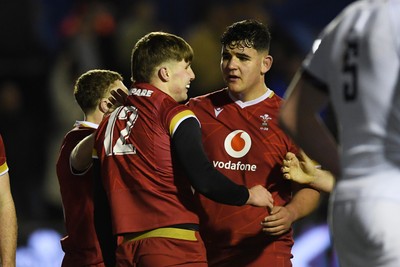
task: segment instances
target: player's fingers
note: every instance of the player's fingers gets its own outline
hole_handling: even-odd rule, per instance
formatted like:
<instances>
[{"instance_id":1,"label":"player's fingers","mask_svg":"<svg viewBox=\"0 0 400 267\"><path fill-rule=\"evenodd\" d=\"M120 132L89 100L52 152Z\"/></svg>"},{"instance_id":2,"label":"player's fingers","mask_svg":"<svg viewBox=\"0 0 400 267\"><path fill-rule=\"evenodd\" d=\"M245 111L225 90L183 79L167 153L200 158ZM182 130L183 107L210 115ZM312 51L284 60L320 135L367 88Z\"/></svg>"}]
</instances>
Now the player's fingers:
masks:
<instances>
[{"instance_id":1,"label":"player's fingers","mask_svg":"<svg viewBox=\"0 0 400 267\"><path fill-rule=\"evenodd\" d=\"M311 160L303 150L300 150L300 152L298 156L299 159L304 161L309 160Z\"/></svg>"},{"instance_id":2,"label":"player's fingers","mask_svg":"<svg viewBox=\"0 0 400 267\"><path fill-rule=\"evenodd\" d=\"M119 98L119 96L118 89L114 90L113 89L110 93L112 97L109 98L113 98L115 100Z\"/></svg>"},{"instance_id":3,"label":"player's fingers","mask_svg":"<svg viewBox=\"0 0 400 267\"><path fill-rule=\"evenodd\" d=\"M279 228L267 229L269 228L263 228L262 231L266 234L273 236L278 236L283 234L287 231L284 230L280 230Z\"/></svg>"},{"instance_id":4,"label":"player's fingers","mask_svg":"<svg viewBox=\"0 0 400 267\"><path fill-rule=\"evenodd\" d=\"M285 156L285 159L290 161L291 160L296 157L295 156L292 152L287 152Z\"/></svg>"},{"instance_id":5,"label":"player's fingers","mask_svg":"<svg viewBox=\"0 0 400 267\"><path fill-rule=\"evenodd\" d=\"M291 164L291 160L288 160L284 159L282 163L283 166L290 166Z\"/></svg>"},{"instance_id":6,"label":"player's fingers","mask_svg":"<svg viewBox=\"0 0 400 267\"><path fill-rule=\"evenodd\" d=\"M118 102L117 101L113 96L111 96L107 99L111 102L108 104L114 105ZM112 95L112 92L111 93Z\"/></svg>"},{"instance_id":7,"label":"player's fingers","mask_svg":"<svg viewBox=\"0 0 400 267\"><path fill-rule=\"evenodd\" d=\"M120 88L118 88L117 91L119 98L120 99L118 99L121 103L125 101L128 95L125 91Z\"/></svg>"}]
</instances>

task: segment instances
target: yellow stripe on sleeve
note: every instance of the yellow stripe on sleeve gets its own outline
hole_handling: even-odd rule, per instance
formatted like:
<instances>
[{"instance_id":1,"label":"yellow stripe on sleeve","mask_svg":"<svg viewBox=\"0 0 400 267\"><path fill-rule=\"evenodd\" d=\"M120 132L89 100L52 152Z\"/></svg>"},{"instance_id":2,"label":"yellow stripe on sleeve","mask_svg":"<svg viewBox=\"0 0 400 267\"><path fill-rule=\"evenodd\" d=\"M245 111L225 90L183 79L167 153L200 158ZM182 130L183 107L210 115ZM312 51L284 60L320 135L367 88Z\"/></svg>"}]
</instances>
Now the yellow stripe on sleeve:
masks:
<instances>
[{"instance_id":1,"label":"yellow stripe on sleeve","mask_svg":"<svg viewBox=\"0 0 400 267\"><path fill-rule=\"evenodd\" d=\"M172 136L176 129L183 120L189 117L193 117L196 118L195 114L190 110L185 110L181 112L180 112L174 116L170 123L169 130L170 136Z\"/></svg>"},{"instance_id":2,"label":"yellow stripe on sleeve","mask_svg":"<svg viewBox=\"0 0 400 267\"><path fill-rule=\"evenodd\" d=\"M8 170L8 166L6 162L0 166L0 175L1 175L5 174Z\"/></svg>"},{"instance_id":3,"label":"yellow stripe on sleeve","mask_svg":"<svg viewBox=\"0 0 400 267\"><path fill-rule=\"evenodd\" d=\"M92 159L97 159L98 157L97 151L94 147L92 150Z\"/></svg>"}]
</instances>

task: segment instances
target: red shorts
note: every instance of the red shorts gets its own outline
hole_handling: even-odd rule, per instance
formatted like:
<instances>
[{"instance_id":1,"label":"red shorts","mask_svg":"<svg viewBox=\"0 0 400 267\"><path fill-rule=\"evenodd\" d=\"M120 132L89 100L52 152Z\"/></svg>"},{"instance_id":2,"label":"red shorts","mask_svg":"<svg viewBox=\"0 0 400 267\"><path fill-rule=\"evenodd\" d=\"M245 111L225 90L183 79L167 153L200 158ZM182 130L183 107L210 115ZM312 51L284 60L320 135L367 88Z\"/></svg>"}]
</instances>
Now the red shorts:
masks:
<instances>
[{"instance_id":1,"label":"red shorts","mask_svg":"<svg viewBox=\"0 0 400 267\"><path fill-rule=\"evenodd\" d=\"M67 256L68 257L64 257L62 262L61 267L74 267L78 266L93 267L105 267L105 265L103 262L95 264L89 264L88 265L87 260L80 260L71 259Z\"/></svg>"},{"instance_id":2,"label":"red shorts","mask_svg":"<svg viewBox=\"0 0 400 267\"><path fill-rule=\"evenodd\" d=\"M207 267L206 251L202 239L197 231L194 231L193 240L188 240L166 237L160 237L152 236L141 239L129 241L130 240L124 242L118 246L116 252L117 266L122 267L160 267L169 266L192 267Z\"/></svg>"},{"instance_id":3,"label":"red shorts","mask_svg":"<svg viewBox=\"0 0 400 267\"><path fill-rule=\"evenodd\" d=\"M63 238L61 241L61 246L65 254L63 258L61 266L64 267L74 267L78 266L97 267L105 267L102 257L100 249L95 246L88 248L77 247L75 244L71 244L71 239L67 238Z\"/></svg>"},{"instance_id":4,"label":"red shorts","mask_svg":"<svg viewBox=\"0 0 400 267\"><path fill-rule=\"evenodd\" d=\"M210 267L244 267L242 266L251 267L265 267L269 266L278 267L292 267L292 263L291 260L292 256L289 252L288 254L277 252L272 253L262 249L252 248L250 247L245 249L241 248L235 248L227 250L216 250L214 251L208 250L208 258ZM274 247L274 244L270 245Z\"/></svg>"}]
</instances>

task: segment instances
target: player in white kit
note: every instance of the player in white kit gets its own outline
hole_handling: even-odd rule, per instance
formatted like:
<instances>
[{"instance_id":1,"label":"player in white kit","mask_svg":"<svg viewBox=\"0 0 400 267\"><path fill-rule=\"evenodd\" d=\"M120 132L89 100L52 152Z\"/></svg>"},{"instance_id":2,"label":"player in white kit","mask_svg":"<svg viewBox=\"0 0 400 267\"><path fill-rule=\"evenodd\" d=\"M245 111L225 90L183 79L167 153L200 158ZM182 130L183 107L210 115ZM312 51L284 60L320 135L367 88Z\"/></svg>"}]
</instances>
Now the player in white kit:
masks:
<instances>
[{"instance_id":1,"label":"player in white kit","mask_svg":"<svg viewBox=\"0 0 400 267\"><path fill-rule=\"evenodd\" d=\"M301 69L293 80L287 94L287 99L281 110L280 119L282 126L305 151L309 156L334 173L338 178L336 186L331 196L330 215L329 221L341 267L364 267L373 266L400 267L400 78L400 0L364 0L353 3L328 25L322 33L318 49L307 57ZM337 143L318 115L329 102L332 104L338 122L339 135Z\"/></svg>"}]
</instances>

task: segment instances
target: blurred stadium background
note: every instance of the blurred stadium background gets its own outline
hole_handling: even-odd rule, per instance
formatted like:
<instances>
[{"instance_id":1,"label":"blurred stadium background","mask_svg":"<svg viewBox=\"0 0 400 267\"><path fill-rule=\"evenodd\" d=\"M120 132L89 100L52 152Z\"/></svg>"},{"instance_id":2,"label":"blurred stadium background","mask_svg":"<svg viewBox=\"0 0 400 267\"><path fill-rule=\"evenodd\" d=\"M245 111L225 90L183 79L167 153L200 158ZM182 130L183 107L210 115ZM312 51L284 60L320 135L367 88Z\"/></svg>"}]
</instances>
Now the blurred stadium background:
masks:
<instances>
[{"instance_id":1,"label":"blurred stadium background","mask_svg":"<svg viewBox=\"0 0 400 267\"><path fill-rule=\"evenodd\" d=\"M74 81L81 73L94 68L112 69L123 74L126 85L130 85L130 51L137 39L149 31L162 30L181 35L193 46L195 53L193 67L197 79L191 84L190 97L222 88L219 69L220 51L219 37L225 27L235 21L250 18L257 19L269 25L272 35L271 55L275 58L272 70L267 74L266 83L273 90L282 96L291 78L322 28L352 0L251 0L243 1L204 0L200 1L164 0L17 0L0 2L0 31L2 38L0 46L0 131L5 142L11 178L11 184L16 206L19 223L19 246L17 256L17 267L59 266L63 255L59 243L60 237L64 234L63 215L55 169L55 163L62 138L76 120L82 120L83 116L73 98L72 92ZM295 224L294 267L336 267L337 263L331 244L326 224L327 195L323 195L319 208L310 216Z\"/></svg>"}]
</instances>

